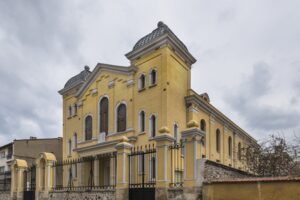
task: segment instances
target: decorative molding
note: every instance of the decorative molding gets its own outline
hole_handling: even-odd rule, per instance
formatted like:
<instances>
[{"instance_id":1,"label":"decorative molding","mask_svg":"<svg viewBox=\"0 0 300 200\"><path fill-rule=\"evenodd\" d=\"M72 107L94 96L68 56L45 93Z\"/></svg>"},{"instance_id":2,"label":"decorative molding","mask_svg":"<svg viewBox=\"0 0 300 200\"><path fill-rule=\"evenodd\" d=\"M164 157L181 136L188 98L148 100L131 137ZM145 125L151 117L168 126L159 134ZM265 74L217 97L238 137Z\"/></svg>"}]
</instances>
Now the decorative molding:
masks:
<instances>
[{"instance_id":1,"label":"decorative molding","mask_svg":"<svg viewBox=\"0 0 300 200\"><path fill-rule=\"evenodd\" d=\"M128 80L127 81L127 87L133 86L134 84L134 80L132 79Z\"/></svg>"},{"instance_id":2,"label":"decorative molding","mask_svg":"<svg viewBox=\"0 0 300 200\"><path fill-rule=\"evenodd\" d=\"M109 81L108 86L108 88L113 88L115 85L115 81L113 80L111 81Z\"/></svg>"}]
</instances>

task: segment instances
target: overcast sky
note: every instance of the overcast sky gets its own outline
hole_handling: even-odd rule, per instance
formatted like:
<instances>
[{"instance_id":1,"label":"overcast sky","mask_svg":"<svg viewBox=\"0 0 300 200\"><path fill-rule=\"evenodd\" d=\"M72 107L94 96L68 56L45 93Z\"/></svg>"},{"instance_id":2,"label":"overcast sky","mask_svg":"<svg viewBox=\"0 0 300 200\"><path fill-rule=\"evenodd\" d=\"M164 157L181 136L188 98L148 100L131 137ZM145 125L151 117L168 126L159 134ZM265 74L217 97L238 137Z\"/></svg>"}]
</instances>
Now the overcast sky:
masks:
<instances>
[{"instance_id":1,"label":"overcast sky","mask_svg":"<svg viewBox=\"0 0 300 200\"><path fill-rule=\"evenodd\" d=\"M168 1L160 0L142 1L138 0L106 1L77 0L25 1L10 0L0 2L0 145L7 143L14 139L26 138L30 136L45 137L53 137L62 136L62 99L58 92L68 79L82 70L85 64L93 69L98 62L121 65L130 65L124 54L130 51L137 40L154 30L160 20L167 24L186 45L197 60L192 69L192 86L198 93L207 92L215 106L258 140L272 133L284 132L290 137L294 132L300 134L300 19L300 0L250 0L246 1L222 0Z\"/></svg>"}]
</instances>

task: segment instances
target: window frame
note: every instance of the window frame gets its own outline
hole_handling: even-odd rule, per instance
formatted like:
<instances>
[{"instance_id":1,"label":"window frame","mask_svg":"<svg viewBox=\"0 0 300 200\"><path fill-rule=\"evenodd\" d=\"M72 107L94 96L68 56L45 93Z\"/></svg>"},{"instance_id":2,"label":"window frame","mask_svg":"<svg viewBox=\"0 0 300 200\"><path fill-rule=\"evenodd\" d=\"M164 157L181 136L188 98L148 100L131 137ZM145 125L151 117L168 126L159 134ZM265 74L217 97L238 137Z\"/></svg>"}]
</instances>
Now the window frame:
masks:
<instances>
[{"instance_id":1,"label":"window frame","mask_svg":"<svg viewBox=\"0 0 300 200\"><path fill-rule=\"evenodd\" d=\"M154 138L157 134L157 115L155 114L151 114L149 118L149 132L150 138ZM153 130L153 123L152 119L155 119L154 128Z\"/></svg>"},{"instance_id":2,"label":"window frame","mask_svg":"<svg viewBox=\"0 0 300 200\"><path fill-rule=\"evenodd\" d=\"M221 147L221 133L220 129L216 129L216 149L217 153L220 153Z\"/></svg>"},{"instance_id":3,"label":"window frame","mask_svg":"<svg viewBox=\"0 0 300 200\"><path fill-rule=\"evenodd\" d=\"M157 69L154 68L150 70L149 77L149 86L152 87L150 86L155 86L157 83ZM155 76L154 76L153 75L153 71L155 74ZM153 76L154 78L154 82L153 80Z\"/></svg>"},{"instance_id":4,"label":"window frame","mask_svg":"<svg viewBox=\"0 0 300 200\"><path fill-rule=\"evenodd\" d=\"M127 117L128 119L127 115L128 111L127 113L127 106L126 102L120 102L116 107L115 113L116 112L115 118L115 122L116 132L119 133L127 131ZM119 117L119 110L120 106L124 106L123 105L125 106L125 118L124 122L125 120L124 130L122 130L124 129L120 130L119 123L120 118Z\"/></svg>"},{"instance_id":5,"label":"window frame","mask_svg":"<svg viewBox=\"0 0 300 200\"><path fill-rule=\"evenodd\" d=\"M85 116L84 121L84 139L85 141L89 141L93 139L93 118L91 114L87 114L89 115ZM91 119L91 134L90 139L87 139L87 126L86 128L87 124L87 123L86 119L90 117Z\"/></svg>"},{"instance_id":6,"label":"window frame","mask_svg":"<svg viewBox=\"0 0 300 200\"><path fill-rule=\"evenodd\" d=\"M139 113L139 129L140 133L144 133L146 130L146 112L143 110L142 109ZM143 113L143 118L142 116Z\"/></svg>"}]
</instances>

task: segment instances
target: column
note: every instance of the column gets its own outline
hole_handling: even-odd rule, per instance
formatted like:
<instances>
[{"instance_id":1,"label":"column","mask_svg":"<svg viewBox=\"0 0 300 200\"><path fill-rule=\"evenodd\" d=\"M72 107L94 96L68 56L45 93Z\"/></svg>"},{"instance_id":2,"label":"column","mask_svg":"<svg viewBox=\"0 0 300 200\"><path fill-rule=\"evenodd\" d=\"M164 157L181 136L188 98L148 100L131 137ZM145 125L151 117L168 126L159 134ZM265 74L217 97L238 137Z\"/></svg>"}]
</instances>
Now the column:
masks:
<instances>
[{"instance_id":1,"label":"column","mask_svg":"<svg viewBox=\"0 0 300 200\"><path fill-rule=\"evenodd\" d=\"M159 130L160 134L153 139L156 141L156 174L156 187L155 198L158 199L163 200L167 200L168 198L168 190L171 180L171 173L175 173L170 169L172 169L171 165L176 163L171 163L171 155L169 152L168 148L175 140L175 138L169 134L169 132L167 128L163 128Z\"/></svg>"},{"instance_id":2,"label":"column","mask_svg":"<svg viewBox=\"0 0 300 200\"><path fill-rule=\"evenodd\" d=\"M99 163L100 163L99 159L95 159L94 162L94 182L95 186L99 186Z\"/></svg>"},{"instance_id":3,"label":"column","mask_svg":"<svg viewBox=\"0 0 300 200\"><path fill-rule=\"evenodd\" d=\"M184 185L183 183L184 189L184 198L187 199L197 199L197 195L200 193L200 189L201 189L197 184L197 177L200 175L198 169L197 165L197 161L201 159L200 149L201 147L201 138L204 137L203 133L197 128L196 124L193 126L191 126L186 130L182 132L182 138L184 142Z\"/></svg>"},{"instance_id":4,"label":"column","mask_svg":"<svg viewBox=\"0 0 300 200\"><path fill-rule=\"evenodd\" d=\"M128 143L128 138L124 136L123 136L120 142L115 147L117 151L117 174L116 193L116 200L128 200L129 196L129 172L128 174L129 168L128 170L129 162L128 155L129 155L133 146L132 144Z\"/></svg>"}]
</instances>

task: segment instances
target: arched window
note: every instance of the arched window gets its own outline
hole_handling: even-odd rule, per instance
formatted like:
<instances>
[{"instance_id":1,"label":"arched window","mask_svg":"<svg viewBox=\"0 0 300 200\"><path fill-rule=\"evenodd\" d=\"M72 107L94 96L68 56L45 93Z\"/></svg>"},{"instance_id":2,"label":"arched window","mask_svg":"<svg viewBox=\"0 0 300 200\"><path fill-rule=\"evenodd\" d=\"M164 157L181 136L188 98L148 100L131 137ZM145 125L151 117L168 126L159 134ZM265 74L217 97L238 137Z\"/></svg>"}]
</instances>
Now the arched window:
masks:
<instances>
[{"instance_id":1,"label":"arched window","mask_svg":"<svg viewBox=\"0 0 300 200\"><path fill-rule=\"evenodd\" d=\"M68 112L70 118L72 115L72 106L69 106L69 111L68 109L69 113Z\"/></svg>"},{"instance_id":2,"label":"arched window","mask_svg":"<svg viewBox=\"0 0 300 200\"><path fill-rule=\"evenodd\" d=\"M121 132L126 131L126 105L124 104L120 104L117 109L117 132Z\"/></svg>"},{"instance_id":3,"label":"arched window","mask_svg":"<svg viewBox=\"0 0 300 200\"><path fill-rule=\"evenodd\" d=\"M75 133L74 136L74 148L77 148L77 141L78 143L77 138L77 133Z\"/></svg>"},{"instance_id":4,"label":"arched window","mask_svg":"<svg viewBox=\"0 0 300 200\"><path fill-rule=\"evenodd\" d=\"M85 119L85 140L91 140L92 138L92 118L91 116L87 116Z\"/></svg>"},{"instance_id":5,"label":"arched window","mask_svg":"<svg viewBox=\"0 0 300 200\"><path fill-rule=\"evenodd\" d=\"M200 129L205 132L206 130L206 123L204 119L203 118L200 122Z\"/></svg>"},{"instance_id":6,"label":"arched window","mask_svg":"<svg viewBox=\"0 0 300 200\"><path fill-rule=\"evenodd\" d=\"M229 135L228 142L228 154L231 158L232 154L232 139Z\"/></svg>"},{"instance_id":7,"label":"arched window","mask_svg":"<svg viewBox=\"0 0 300 200\"><path fill-rule=\"evenodd\" d=\"M141 90L145 88L145 76L146 75L142 74L139 79L139 90Z\"/></svg>"},{"instance_id":8,"label":"arched window","mask_svg":"<svg viewBox=\"0 0 300 200\"><path fill-rule=\"evenodd\" d=\"M99 119L100 117L100 133L105 132L106 136L108 133L108 123L109 123L108 119L109 105L108 99L109 98L105 97L103 98L102 98L99 105L100 109L100 114Z\"/></svg>"},{"instance_id":9,"label":"arched window","mask_svg":"<svg viewBox=\"0 0 300 200\"><path fill-rule=\"evenodd\" d=\"M174 135L175 141L177 144L178 141L178 137L179 139L178 134L178 125L176 124L174 124Z\"/></svg>"},{"instance_id":10,"label":"arched window","mask_svg":"<svg viewBox=\"0 0 300 200\"><path fill-rule=\"evenodd\" d=\"M220 135L220 131L218 128L216 131L216 150L219 154L220 150L220 138L221 140Z\"/></svg>"},{"instance_id":11,"label":"arched window","mask_svg":"<svg viewBox=\"0 0 300 200\"><path fill-rule=\"evenodd\" d=\"M74 115L77 115L78 105L76 104L74 104Z\"/></svg>"},{"instance_id":12,"label":"arched window","mask_svg":"<svg viewBox=\"0 0 300 200\"><path fill-rule=\"evenodd\" d=\"M71 138L68 142L68 155L71 155L72 147L72 145Z\"/></svg>"},{"instance_id":13,"label":"arched window","mask_svg":"<svg viewBox=\"0 0 300 200\"><path fill-rule=\"evenodd\" d=\"M141 111L139 115L139 122L140 128L140 132L145 132L145 112L143 111Z\"/></svg>"},{"instance_id":14,"label":"arched window","mask_svg":"<svg viewBox=\"0 0 300 200\"><path fill-rule=\"evenodd\" d=\"M157 80L157 74L156 70L152 69L154 70L151 70L150 75L150 85L155 85Z\"/></svg>"},{"instance_id":15,"label":"arched window","mask_svg":"<svg viewBox=\"0 0 300 200\"><path fill-rule=\"evenodd\" d=\"M238 160L241 160L241 143L239 141L238 146Z\"/></svg>"},{"instance_id":16,"label":"arched window","mask_svg":"<svg viewBox=\"0 0 300 200\"><path fill-rule=\"evenodd\" d=\"M150 118L150 124L149 122L150 128L150 135L151 137L155 137L156 135L156 116L154 115L153 114Z\"/></svg>"}]
</instances>

